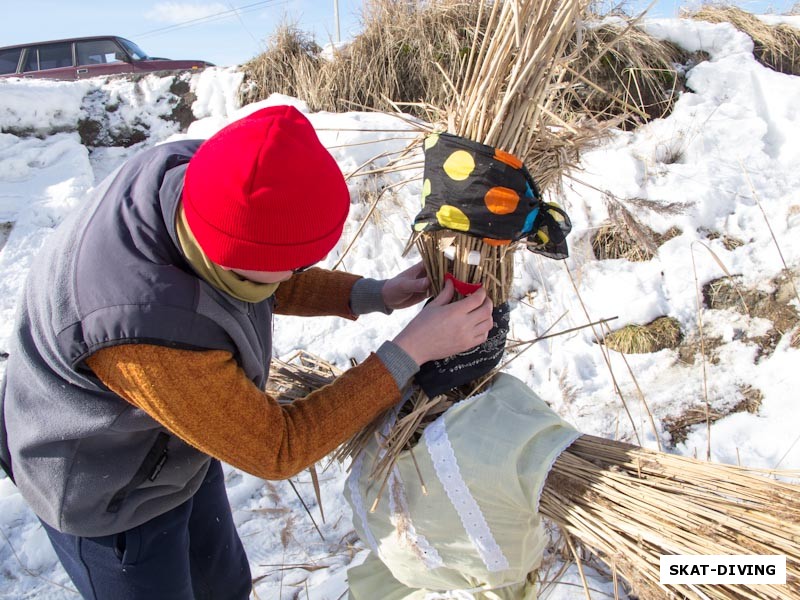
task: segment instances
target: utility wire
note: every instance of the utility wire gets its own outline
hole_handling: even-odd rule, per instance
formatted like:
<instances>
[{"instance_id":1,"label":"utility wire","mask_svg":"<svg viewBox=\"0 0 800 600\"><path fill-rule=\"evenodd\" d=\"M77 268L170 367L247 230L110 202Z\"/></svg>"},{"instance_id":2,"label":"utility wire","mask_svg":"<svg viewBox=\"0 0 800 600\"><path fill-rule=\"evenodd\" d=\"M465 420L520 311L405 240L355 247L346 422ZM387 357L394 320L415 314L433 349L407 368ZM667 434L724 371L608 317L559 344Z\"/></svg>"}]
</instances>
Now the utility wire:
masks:
<instances>
[{"instance_id":1,"label":"utility wire","mask_svg":"<svg viewBox=\"0 0 800 600\"><path fill-rule=\"evenodd\" d=\"M135 37L140 38L171 32L175 30L224 19L258 10L267 5L273 5L286 4L285 0L280 2L277 0L262 0L260 1L212 14L181 22L140 33Z\"/></svg>"},{"instance_id":2,"label":"utility wire","mask_svg":"<svg viewBox=\"0 0 800 600\"><path fill-rule=\"evenodd\" d=\"M238 11L260 6L274 2L276 0L259 0L261 1L229 9L201 17L194 18L144 32L136 37L146 36L164 31L200 23L213 20L217 18L227 18L234 15Z\"/></svg>"},{"instance_id":3,"label":"utility wire","mask_svg":"<svg viewBox=\"0 0 800 600\"><path fill-rule=\"evenodd\" d=\"M262 49L265 49L263 43L259 42L259 41L246 26L243 19L242 20L241 15L237 10L234 14L242 27L247 33L256 45ZM231 7L232 10L236 10L231 1L226 4Z\"/></svg>"}]
</instances>

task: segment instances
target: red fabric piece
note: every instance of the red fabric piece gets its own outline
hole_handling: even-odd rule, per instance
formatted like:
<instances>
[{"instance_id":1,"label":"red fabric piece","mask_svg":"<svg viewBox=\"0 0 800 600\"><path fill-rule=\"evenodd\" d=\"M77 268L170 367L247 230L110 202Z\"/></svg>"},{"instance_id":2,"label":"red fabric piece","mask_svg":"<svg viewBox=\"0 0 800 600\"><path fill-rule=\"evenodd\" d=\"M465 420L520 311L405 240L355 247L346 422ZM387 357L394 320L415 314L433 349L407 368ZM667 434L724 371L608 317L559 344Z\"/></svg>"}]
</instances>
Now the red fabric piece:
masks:
<instances>
[{"instance_id":1,"label":"red fabric piece","mask_svg":"<svg viewBox=\"0 0 800 600\"><path fill-rule=\"evenodd\" d=\"M470 295L482 287L483 287L481 283L476 284L472 284L459 280L449 273L445 273L445 280L449 280L453 282L455 290L463 296L468 296Z\"/></svg>"},{"instance_id":2,"label":"red fabric piece","mask_svg":"<svg viewBox=\"0 0 800 600\"><path fill-rule=\"evenodd\" d=\"M182 200L188 224L201 248L212 262L228 268L263 271L281 271L294 269L320 261L338 242L349 210L350 198L344 178L334 159L321 143L307 118L291 106L276 106L260 110L228 125L202 144L189 162L185 176Z\"/></svg>"}]
</instances>

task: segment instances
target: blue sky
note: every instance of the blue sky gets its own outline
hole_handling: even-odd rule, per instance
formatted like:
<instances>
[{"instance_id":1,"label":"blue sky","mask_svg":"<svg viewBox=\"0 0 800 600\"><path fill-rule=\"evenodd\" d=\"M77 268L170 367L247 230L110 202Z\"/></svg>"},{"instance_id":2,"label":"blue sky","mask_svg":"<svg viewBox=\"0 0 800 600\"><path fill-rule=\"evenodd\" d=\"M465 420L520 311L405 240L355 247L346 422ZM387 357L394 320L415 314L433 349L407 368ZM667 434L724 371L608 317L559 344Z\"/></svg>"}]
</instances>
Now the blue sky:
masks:
<instances>
[{"instance_id":1,"label":"blue sky","mask_svg":"<svg viewBox=\"0 0 800 600\"><path fill-rule=\"evenodd\" d=\"M314 35L321 45L335 38L333 0L143 0L136 2L114 2L95 0L72 2L61 0L0 0L5 22L0 32L0 46L76 36L115 34L131 39L150 55L178 59L204 59L219 65L238 64L258 54L264 47L264 42L279 24L288 20ZM340 23L342 39L348 39L358 32L363 0L339 0ZM735 3L754 13L772 12L781 13L789 10L796 0L747 0ZM659 0L651 12L656 16L674 16L679 8L690 4L683 0ZM635 0L626 4L632 9L643 9L649 2Z\"/></svg>"}]
</instances>

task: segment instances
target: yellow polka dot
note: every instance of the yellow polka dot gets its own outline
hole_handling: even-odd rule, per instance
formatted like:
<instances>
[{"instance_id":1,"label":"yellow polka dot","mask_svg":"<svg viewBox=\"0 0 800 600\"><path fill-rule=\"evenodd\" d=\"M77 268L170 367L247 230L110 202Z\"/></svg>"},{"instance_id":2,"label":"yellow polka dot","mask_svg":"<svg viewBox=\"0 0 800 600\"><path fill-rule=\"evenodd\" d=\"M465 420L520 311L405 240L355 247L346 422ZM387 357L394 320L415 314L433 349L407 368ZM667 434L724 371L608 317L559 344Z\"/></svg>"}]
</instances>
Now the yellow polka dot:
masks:
<instances>
[{"instance_id":1,"label":"yellow polka dot","mask_svg":"<svg viewBox=\"0 0 800 600\"><path fill-rule=\"evenodd\" d=\"M459 209L455 207L447 205L443 205L439 210L436 215L439 222L444 228L461 231L468 231L470 227L470 223L468 217Z\"/></svg>"},{"instance_id":2,"label":"yellow polka dot","mask_svg":"<svg viewBox=\"0 0 800 600\"><path fill-rule=\"evenodd\" d=\"M419 232L425 230L428 224L429 223L424 222L414 223L414 230Z\"/></svg>"},{"instance_id":3,"label":"yellow polka dot","mask_svg":"<svg viewBox=\"0 0 800 600\"><path fill-rule=\"evenodd\" d=\"M519 195L514 189L498 186L488 190L484 198L485 203L489 211L495 214L502 215L513 213L516 209L519 202Z\"/></svg>"},{"instance_id":4,"label":"yellow polka dot","mask_svg":"<svg viewBox=\"0 0 800 600\"><path fill-rule=\"evenodd\" d=\"M448 157L443 166L444 170L451 179L458 181L466 180L475 168L475 162L473 157L469 152L462 150L457 150Z\"/></svg>"},{"instance_id":5,"label":"yellow polka dot","mask_svg":"<svg viewBox=\"0 0 800 600\"><path fill-rule=\"evenodd\" d=\"M427 197L431 194L431 183L430 179L425 179L423 184L422 197L422 207L425 207Z\"/></svg>"},{"instance_id":6,"label":"yellow polka dot","mask_svg":"<svg viewBox=\"0 0 800 600\"><path fill-rule=\"evenodd\" d=\"M431 134L425 138L424 145L424 149L427 150L433 147L438 143L439 139L439 134Z\"/></svg>"}]
</instances>

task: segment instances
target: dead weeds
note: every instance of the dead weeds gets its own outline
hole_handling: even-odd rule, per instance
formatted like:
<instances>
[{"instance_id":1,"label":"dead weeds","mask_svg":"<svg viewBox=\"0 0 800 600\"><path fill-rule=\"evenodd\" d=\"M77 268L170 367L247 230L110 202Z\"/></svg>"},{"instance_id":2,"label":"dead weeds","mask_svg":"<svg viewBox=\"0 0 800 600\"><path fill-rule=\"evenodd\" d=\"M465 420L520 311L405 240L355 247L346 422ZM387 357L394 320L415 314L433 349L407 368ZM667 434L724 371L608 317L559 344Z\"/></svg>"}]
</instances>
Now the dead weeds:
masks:
<instances>
[{"instance_id":1,"label":"dead weeds","mask_svg":"<svg viewBox=\"0 0 800 600\"><path fill-rule=\"evenodd\" d=\"M706 4L696 11L688 13L689 18L714 23L728 22L740 31L746 34L754 41L754 55L759 62L769 68L782 73L792 75L800 75L800 30L787 24L769 25L752 14L732 5L714 4Z\"/></svg>"},{"instance_id":2,"label":"dead weeds","mask_svg":"<svg viewBox=\"0 0 800 600\"><path fill-rule=\"evenodd\" d=\"M726 342L720 337L705 337L702 344L699 338L695 337L691 337L686 339L678 348L678 360L682 363L689 366L694 365L698 356L704 355L709 364L714 365L720 364L719 350Z\"/></svg>"},{"instance_id":3,"label":"dead weeds","mask_svg":"<svg viewBox=\"0 0 800 600\"><path fill-rule=\"evenodd\" d=\"M772 354L780 340L788 333L793 333L789 343L793 347L798 347L800 335L795 329L800 323L800 315L792 303L795 298L791 280L787 274L781 273L770 281L772 291L768 292L757 289L744 289L735 285L731 278L725 277L711 281L703 286L702 293L705 306L710 309L724 310L729 309L757 318L769 320L774 325L765 335L750 337L744 337L743 341L754 343L760 348L756 357L757 361Z\"/></svg>"},{"instance_id":4,"label":"dead weeds","mask_svg":"<svg viewBox=\"0 0 800 600\"><path fill-rule=\"evenodd\" d=\"M669 115L676 100L684 88L683 74L675 66L689 62L689 55L674 44L653 38L637 27L625 25L609 24L587 28L584 32L584 45L568 77L580 84L568 88L565 100L569 112L590 115L599 120L618 120L623 128L631 129L644 122Z\"/></svg>"},{"instance_id":5,"label":"dead weeds","mask_svg":"<svg viewBox=\"0 0 800 600\"><path fill-rule=\"evenodd\" d=\"M740 398L736 404L726 409L709 409L707 414L706 406L691 406L678 416L664 419L663 424L665 429L670 435L673 446L684 442L688 436L690 429L696 425L704 424L708 421L713 423L728 415L743 412L754 414L758 412L763 400L763 394L760 390L749 385L739 385L738 390Z\"/></svg>"},{"instance_id":6,"label":"dead weeds","mask_svg":"<svg viewBox=\"0 0 800 600\"><path fill-rule=\"evenodd\" d=\"M745 242L736 237L714 231L707 231L706 234L707 239L711 241L715 240L719 240L725 249L729 251L733 251L738 248L744 246Z\"/></svg>"},{"instance_id":7,"label":"dead weeds","mask_svg":"<svg viewBox=\"0 0 800 600\"><path fill-rule=\"evenodd\" d=\"M657 233L643 223L618 200L607 196L606 201L609 216L609 220L598 228L592 236L591 245L594 255L599 260L614 259L625 259L635 262L644 262L652 259L656 256L659 246L682 233L680 229L673 227L662 234ZM633 204L637 204L634 198Z\"/></svg>"},{"instance_id":8,"label":"dead weeds","mask_svg":"<svg viewBox=\"0 0 800 600\"><path fill-rule=\"evenodd\" d=\"M675 349L681 344L683 337L679 323L674 318L663 316L645 325L632 324L607 334L602 342L610 349L626 354L636 354L656 352L665 349Z\"/></svg>"}]
</instances>

